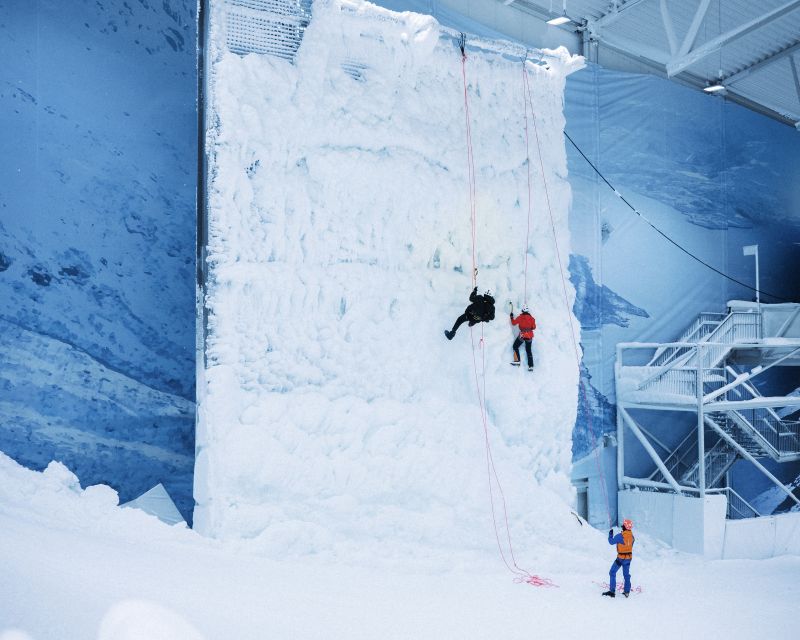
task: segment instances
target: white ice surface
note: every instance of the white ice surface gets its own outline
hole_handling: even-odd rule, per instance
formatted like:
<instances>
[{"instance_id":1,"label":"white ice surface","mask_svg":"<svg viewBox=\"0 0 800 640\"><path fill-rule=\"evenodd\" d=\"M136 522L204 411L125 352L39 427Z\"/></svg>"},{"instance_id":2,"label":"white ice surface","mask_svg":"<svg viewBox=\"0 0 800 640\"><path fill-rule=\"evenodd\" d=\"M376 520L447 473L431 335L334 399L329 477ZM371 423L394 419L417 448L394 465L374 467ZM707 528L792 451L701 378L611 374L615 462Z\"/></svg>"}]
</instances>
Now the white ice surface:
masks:
<instances>
[{"instance_id":1,"label":"white ice surface","mask_svg":"<svg viewBox=\"0 0 800 640\"><path fill-rule=\"evenodd\" d=\"M537 122L528 119L533 201L527 258L527 296L537 321L534 373L509 367L513 337L505 302L524 302L528 194L522 61L469 49L466 68L476 179L478 285L495 291L498 319L446 341L442 333L464 309L471 287L472 251L462 68L458 46L431 17L388 12L363 2L317 2L295 64L267 56L234 56L222 50L224 19L212 15L214 55L211 107L215 123L210 210L211 311L196 481L195 526L217 538L249 538L274 557L321 555L369 561L397 559L427 567L452 564L495 553L484 438L473 359L475 349L481 394L485 389L490 443L509 509L511 533L520 564L533 567L533 550L550 545L553 526L571 526L570 447L578 394L577 355L571 338L573 289L559 263L566 269L570 192L566 177L562 105L565 76L581 62L562 51L551 54L549 68L527 64ZM344 73L343 61L365 66L361 80Z\"/></svg>"}]
</instances>

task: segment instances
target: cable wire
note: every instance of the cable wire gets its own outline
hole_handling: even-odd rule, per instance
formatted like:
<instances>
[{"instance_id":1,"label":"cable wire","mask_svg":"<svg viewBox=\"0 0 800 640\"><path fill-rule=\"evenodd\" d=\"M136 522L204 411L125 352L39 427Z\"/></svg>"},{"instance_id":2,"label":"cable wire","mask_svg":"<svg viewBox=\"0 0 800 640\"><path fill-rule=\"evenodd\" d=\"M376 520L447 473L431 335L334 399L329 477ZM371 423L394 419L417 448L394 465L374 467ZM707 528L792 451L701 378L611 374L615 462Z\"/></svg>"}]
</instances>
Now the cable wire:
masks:
<instances>
[{"instance_id":1,"label":"cable wire","mask_svg":"<svg viewBox=\"0 0 800 640\"><path fill-rule=\"evenodd\" d=\"M729 275L713 266L694 254L663 232L634 207L606 178L584 153L565 130L564 132L565 136L596 173L621 200L637 215L668 242L690 257L704 266L725 278L741 286L760 294L769 296L783 302L791 302L786 298L757 288L747 284Z\"/></svg>"}]
</instances>

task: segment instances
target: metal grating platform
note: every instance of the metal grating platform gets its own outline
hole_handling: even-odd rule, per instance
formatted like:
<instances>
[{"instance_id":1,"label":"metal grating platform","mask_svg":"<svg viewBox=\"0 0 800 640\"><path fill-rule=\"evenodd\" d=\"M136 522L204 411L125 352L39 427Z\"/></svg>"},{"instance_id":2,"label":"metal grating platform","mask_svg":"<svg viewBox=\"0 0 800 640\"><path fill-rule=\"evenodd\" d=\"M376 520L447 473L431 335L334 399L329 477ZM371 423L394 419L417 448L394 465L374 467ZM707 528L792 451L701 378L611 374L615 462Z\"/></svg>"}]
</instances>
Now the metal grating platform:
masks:
<instances>
[{"instance_id":1,"label":"metal grating platform","mask_svg":"<svg viewBox=\"0 0 800 640\"><path fill-rule=\"evenodd\" d=\"M305 29L310 22L312 0L227 0L225 4L226 12L226 45L231 52L241 55L252 53L271 55L289 60L293 60L301 43Z\"/></svg>"}]
</instances>

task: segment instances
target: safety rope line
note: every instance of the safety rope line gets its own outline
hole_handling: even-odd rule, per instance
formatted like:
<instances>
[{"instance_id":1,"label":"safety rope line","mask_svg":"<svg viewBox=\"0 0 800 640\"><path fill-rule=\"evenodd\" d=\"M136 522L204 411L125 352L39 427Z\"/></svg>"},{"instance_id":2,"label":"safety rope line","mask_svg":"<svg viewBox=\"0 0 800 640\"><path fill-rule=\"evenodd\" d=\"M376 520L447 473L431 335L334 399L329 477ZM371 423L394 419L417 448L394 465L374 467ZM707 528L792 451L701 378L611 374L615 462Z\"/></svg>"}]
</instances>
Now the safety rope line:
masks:
<instances>
[{"instance_id":1,"label":"safety rope line","mask_svg":"<svg viewBox=\"0 0 800 640\"><path fill-rule=\"evenodd\" d=\"M479 377L474 336L472 327L470 327L470 338L476 389L484 434L491 513L495 536L501 558L508 570L515 575L514 581L542 587L553 587L557 586L548 579L535 575L519 567L516 561L511 540L510 527L506 500L494 462L490 444L486 403L486 371L483 326L478 346L481 351L481 376ZM464 96L468 163L471 230L472 234L472 278L473 286L477 286L477 273L476 250L477 241L476 224L476 194L474 160L471 132L466 74L466 64L465 37L463 33L459 42L462 60L462 75L464 87ZM496 486L502 507L503 519L510 563L506 555L497 523L497 511L493 486L493 479ZM481 378L484 384L481 389Z\"/></svg>"},{"instance_id":2,"label":"safety rope line","mask_svg":"<svg viewBox=\"0 0 800 640\"><path fill-rule=\"evenodd\" d=\"M472 282L474 288L477 284L476 246L477 242L476 209L476 179L471 131L468 96L468 88L466 77L466 36L462 32L459 43L461 52L462 74L464 93L467 151L468 174L469 184L470 214L470 220L472 244Z\"/></svg>"},{"instance_id":3,"label":"safety rope line","mask_svg":"<svg viewBox=\"0 0 800 640\"><path fill-rule=\"evenodd\" d=\"M533 126L543 185L546 201L562 284L565 305L570 327L570 333L578 369L579 385L588 423L588 427L592 440L592 446L594 451L606 505L608 521L609 526L612 526L610 503L605 482L605 477L594 431L592 414L581 372L581 364L582 358L575 335L575 329L567 290L565 272L555 226L541 150L541 146L535 112L531 98L530 104ZM523 61L523 67L527 80L527 71L524 67L526 61Z\"/></svg>"},{"instance_id":4,"label":"safety rope line","mask_svg":"<svg viewBox=\"0 0 800 640\"><path fill-rule=\"evenodd\" d=\"M476 394L478 398L482 422L486 455L488 484L493 527L500 557L509 571L515 575L514 582L519 583L525 583L539 587L558 587L551 579L532 574L518 565L515 556L511 539L507 504L505 496L493 458L489 436L487 412L485 400L486 396L486 376L484 340L483 326L481 329L481 335L478 345L481 351L482 372L479 379L473 330L470 326L470 338L472 349L473 365L476 387ZM496 486L502 508L503 520L505 528L505 536L511 561L507 557L497 525L498 510L495 505L495 498L493 486L493 479ZM481 378L484 383L481 391Z\"/></svg>"},{"instance_id":5,"label":"safety rope line","mask_svg":"<svg viewBox=\"0 0 800 640\"><path fill-rule=\"evenodd\" d=\"M779 296L747 284L733 277L718 269L692 253L662 231L628 201L610 182L591 161L569 135L565 130L564 135L603 181L614 193L619 198L637 215L659 234L671 244L690 257L704 266L732 282L760 294L766 295L781 301L790 302L787 298Z\"/></svg>"},{"instance_id":6,"label":"safety rope line","mask_svg":"<svg viewBox=\"0 0 800 640\"><path fill-rule=\"evenodd\" d=\"M525 124L524 128L525 134L527 179L528 198L527 203L527 227L525 239L524 264L524 305L527 306L528 302L528 285L527 281L528 263L528 256L530 249L530 228L532 201L531 168L529 146L528 115L528 103L530 99L530 88L524 62L523 60L522 70L523 74L523 95Z\"/></svg>"}]
</instances>

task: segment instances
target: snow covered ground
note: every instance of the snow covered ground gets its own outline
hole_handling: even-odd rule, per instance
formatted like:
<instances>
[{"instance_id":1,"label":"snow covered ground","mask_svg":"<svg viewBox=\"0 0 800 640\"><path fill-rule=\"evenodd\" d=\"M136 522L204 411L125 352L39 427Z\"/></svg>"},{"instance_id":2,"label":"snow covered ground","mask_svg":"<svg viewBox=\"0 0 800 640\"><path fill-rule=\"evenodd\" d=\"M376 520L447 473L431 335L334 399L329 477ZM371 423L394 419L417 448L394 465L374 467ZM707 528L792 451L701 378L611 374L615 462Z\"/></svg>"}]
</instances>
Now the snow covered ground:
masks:
<instances>
[{"instance_id":1,"label":"snow covered ground","mask_svg":"<svg viewBox=\"0 0 800 640\"><path fill-rule=\"evenodd\" d=\"M552 553L544 544L535 564L559 586L545 590L514 582L499 562L480 561L468 566L424 570L407 566L401 557L375 565L342 564L326 556L277 561L264 556L252 540L226 543L202 537L180 526L170 527L138 510L117 508L114 492L106 487L79 488L75 477L56 463L43 473L27 470L0 454L0 566L4 567L0 604L0 639L5 640L214 640L412 638L419 640L508 638L609 639L631 634L649 640L693 636L731 640L761 637L767 624L773 640L796 638L796 622L787 613L800 596L800 558L787 556L764 561L706 561L694 556L678 554L640 535L632 571L635 594L629 600L601 598L601 586L614 553L600 533L574 522L571 528L552 528L552 541L562 542L582 533L583 546Z\"/></svg>"}]
</instances>

